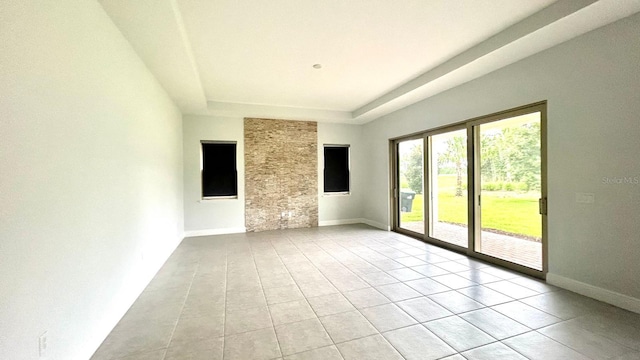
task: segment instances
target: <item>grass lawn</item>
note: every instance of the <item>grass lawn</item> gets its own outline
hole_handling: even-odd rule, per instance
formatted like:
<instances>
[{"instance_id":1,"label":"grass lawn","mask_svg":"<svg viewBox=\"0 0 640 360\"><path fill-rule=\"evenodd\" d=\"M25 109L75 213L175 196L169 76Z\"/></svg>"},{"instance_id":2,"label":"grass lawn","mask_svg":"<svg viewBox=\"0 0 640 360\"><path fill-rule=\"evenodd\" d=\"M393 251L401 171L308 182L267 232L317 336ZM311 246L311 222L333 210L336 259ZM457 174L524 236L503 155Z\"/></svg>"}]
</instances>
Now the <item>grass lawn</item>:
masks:
<instances>
[{"instance_id":1,"label":"grass lawn","mask_svg":"<svg viewBox=\"0 0 640 360\"><path fill-rule=\"evenodd\" d=\"M541 237L541 218L538 212L538 198L533 194L521 194L514 192L495 192L483 191L482 198L482 229L493 229L510 233L539 238ZM444 222L464 224L467 220L467 196L454 197L454 187L440 187L441 191L438 198L439 202L439 220ZM423 194L418 194L414 199L411 213L402 213L401 222L423 221ZM440 176L440 186L451 180L446 176Z\"/></svg>"}]
</instances>

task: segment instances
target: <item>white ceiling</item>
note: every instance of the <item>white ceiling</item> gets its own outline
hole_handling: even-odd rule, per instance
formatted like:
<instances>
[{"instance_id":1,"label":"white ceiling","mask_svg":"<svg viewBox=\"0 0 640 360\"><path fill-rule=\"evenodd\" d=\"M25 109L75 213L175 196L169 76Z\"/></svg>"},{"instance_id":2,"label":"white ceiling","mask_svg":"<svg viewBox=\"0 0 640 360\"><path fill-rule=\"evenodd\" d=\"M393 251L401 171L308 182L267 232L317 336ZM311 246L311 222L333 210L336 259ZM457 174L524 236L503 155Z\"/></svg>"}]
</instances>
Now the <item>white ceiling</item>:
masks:
<instances>
[{"instance_id":1,"label":"white ceiling","mask_svg":"<svg viewBox=\"0 0 640 360\"><path fill-rule=\"evenodd\" d=\"M640 0L392 0L273 0L267 1L233 0L100 0L104 8L140 56L184 113L272 117L363 123L504 66L588 31L639 11ZM322 69L313 69L315 63L322 64Z\"/></svg>"}]
</instances>

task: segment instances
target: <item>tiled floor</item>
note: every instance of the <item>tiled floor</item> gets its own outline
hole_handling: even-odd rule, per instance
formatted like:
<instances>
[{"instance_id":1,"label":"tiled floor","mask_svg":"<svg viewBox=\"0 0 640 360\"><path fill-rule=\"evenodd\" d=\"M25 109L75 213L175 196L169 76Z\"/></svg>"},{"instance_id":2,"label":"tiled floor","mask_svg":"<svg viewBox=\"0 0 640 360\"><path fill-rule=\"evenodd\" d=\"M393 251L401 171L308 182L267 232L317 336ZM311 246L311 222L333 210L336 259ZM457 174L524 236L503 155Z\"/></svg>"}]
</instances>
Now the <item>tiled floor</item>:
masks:
<instances>
[{"instance_id":1,"label":"tiled floor","mask_svg":"<svg viewBox=\"0 0 640 360\"><path fill-rule=\"evenodd\" d=\"M184 241L91 359L151 360L188 359L490 359L640 359L640 316L546 284L398 234L378 230L362 225L343 226L193 238Z\"/></svg>"},{"instance_id":2,"label":"tiled floor","mask_svg":"<svg viewBox=\"0 0 640 360\"><path fill-rule=\"evenodd\" d=\"M538 270L542 270L542 243L526 239L517 238L517 237L484 230L481 233L481 245L476 248L478 252L506 260ZM458 225L439 222L437 226L437 232L432 235L432 237L466 248L468 245L468 231L467 227ZM417 222L406 222L402 224L402 228L413 231L419 234L424 234L424 222L421 221Z\"/></svg>"}]
</instances>

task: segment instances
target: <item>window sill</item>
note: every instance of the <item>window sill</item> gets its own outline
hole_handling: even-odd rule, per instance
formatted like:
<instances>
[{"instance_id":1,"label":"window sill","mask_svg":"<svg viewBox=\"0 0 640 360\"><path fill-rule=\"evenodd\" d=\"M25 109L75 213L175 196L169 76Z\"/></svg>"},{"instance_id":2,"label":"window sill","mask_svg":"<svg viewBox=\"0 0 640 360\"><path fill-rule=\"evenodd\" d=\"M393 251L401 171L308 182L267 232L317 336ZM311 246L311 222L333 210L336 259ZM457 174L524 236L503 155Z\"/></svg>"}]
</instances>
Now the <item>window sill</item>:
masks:
<instances>
[{"instance_id":1,"label":"window sill","mask_svg":"<svg viewBox=\"0 0 640 360\"><path fill-rule=\"evenodd\" d=\"M223 200L237 200L238 198L238 196L221 196L217 197L213 197L203 198L199 200L197 201L201 203L213 202Z\"/></svg>"},{"instance_id":2,"label":"window sill","mask_svg":"<svg viewBox=\"0 0 640 360\"><path fill-rule=\"evenodd\" d=\"M352 194L349 192L331 192L329 193L323 193L323 198L324 196L328 197L343 196L349 196Z\"/></svg>"}]
</instances>

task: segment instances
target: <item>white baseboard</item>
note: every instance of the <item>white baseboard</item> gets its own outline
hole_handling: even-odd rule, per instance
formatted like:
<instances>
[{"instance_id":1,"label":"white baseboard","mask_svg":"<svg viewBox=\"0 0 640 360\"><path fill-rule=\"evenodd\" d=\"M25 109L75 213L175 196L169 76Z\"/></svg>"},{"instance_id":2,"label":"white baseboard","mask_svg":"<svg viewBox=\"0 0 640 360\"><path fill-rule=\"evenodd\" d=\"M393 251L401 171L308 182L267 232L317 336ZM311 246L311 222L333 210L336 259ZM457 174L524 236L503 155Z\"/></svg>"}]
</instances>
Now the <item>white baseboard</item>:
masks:
<instances>
[{"instance_id":1,"label":"white baseboard","mask_svg":"<svg viewBox=\"0 0 640 360\"><path fill-rule=\"evenodd\" d=\"M360 219L362 223L381 229L381 230L390 231L391 227L387 224L380 223L378 222L363 218L364 219Z\"/></svg>"},{"instance_id":2,"label":"white baseboard","mask_svg":"<svg viewBox=\"0 0 640 360\"><path fill-rule=\"evenodd\" d=\"M357 219L351 219L331 220L319 221L319 226L330 226L341 225L354 224L363 223L363 219L359 218L355 218Z\"/></svg>"},{"instance_id":3,"label":"white baseboard","mask_svg":"<svg viewBox=\"0 0 640 360\"><path fill-rule=\"evenodd\" d=\"M640 313L640 299L595 286L575 280L552 273L548 273L545 280L550 284L578 293L582 295L596 299L607 303L636 313Z\"/></svg>"},{"instance_id":4,"label":"white baseboard","mask_svg":"<svg viewBox=\"0 0 640 360\"><path fill-rule=\"evenodd\" d=\"M246 227L239 227L237 228L223 228L215 229L193 230L185 231L184 234L185 237L192 237L203 236L218 235L227 234L242 233L246 232Z\"/></svg>"}]
</instances>

